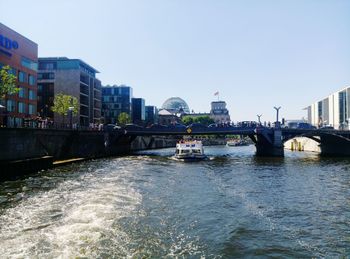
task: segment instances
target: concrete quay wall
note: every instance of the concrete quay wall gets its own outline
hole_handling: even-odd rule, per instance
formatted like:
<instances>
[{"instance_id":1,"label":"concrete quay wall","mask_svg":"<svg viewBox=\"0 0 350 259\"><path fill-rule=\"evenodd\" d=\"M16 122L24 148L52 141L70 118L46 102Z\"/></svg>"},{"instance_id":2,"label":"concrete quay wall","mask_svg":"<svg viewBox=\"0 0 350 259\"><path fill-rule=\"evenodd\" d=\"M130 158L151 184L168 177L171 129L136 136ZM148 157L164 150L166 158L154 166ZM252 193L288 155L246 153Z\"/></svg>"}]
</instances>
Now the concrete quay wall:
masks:
<instances>
[{"instance_id":1,"label":"concrete quay wall","mask_svg":"<svg viewBox=\"0 0 350 259\"><path fill-rule=\"evenodd\" d=\"M176 140L163 137L139 137L132 139L116 132L90 131L58 130L46 129L14 128L0 128L0 175L8 174L14 171L21 171L21 173L29 172L35 170L48 168L56 160L62 160L74 158L95 158L127 154L135 150L170 147L175 147Z\"/></svg>"},{"instance_id":2,"label":"concrete quay wall","mask_svg":"<svg viewBox=\"0 0 350 259\"><path fill-rule=\"evenodd\" d=\"M8 161L40 157L45 156L52 156L54 160L65 159L73 157L85 157L96 156L105 154L105 148L103 144L104 134L99 132L56 130L43 130L22 128L16 129L10 129L2 128L0 131L0 144L1 148L0 153L0 161Z\"/></svg>"}]
</instances>

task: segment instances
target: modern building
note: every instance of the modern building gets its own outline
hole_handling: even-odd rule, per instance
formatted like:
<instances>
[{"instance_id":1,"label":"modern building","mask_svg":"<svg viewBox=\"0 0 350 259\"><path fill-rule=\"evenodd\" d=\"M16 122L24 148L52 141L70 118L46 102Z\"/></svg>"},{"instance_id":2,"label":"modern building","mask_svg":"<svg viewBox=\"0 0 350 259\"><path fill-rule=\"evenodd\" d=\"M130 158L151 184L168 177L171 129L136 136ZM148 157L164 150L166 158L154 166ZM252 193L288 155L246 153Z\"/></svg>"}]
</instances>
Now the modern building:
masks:
<instances>
[{"instance_id":1,"label":"modern building","mask_svg":"<svg viewBox=\"0 0 350 259\"><path fill-rule=\"evenodd\" d=\"M184 100L178 97L171 97L164 102L162 106L162 109L165 109L174 114L178 113L182 113L189 114L190 112L189 106L187 104Z\"/></svg>"},{"instance_id":2,"label":"modern building","mask_svg":"<svg viewBox=\"0 0 350 259\"><path fill-rule=\"evenodd\" d=\"M102 116L106 124L113 124L117 123L118 117L120 114L124 112L131 116L131 100L133 93L133 89L129 86L121 85L119 86L115 85L111 86L107 85L107 86L102 87Z\"/></svg>"},{"instance_id":3,"label":"modern building","mask_svg":"<svg viewBox=\"0 0 350 259\"><path fill-rule=\"evenodd\" d=\"M156 123L158 119L157 120L158 114L158 112L156 107L154 106L145 106L145 121L146 125L150 125Z\"/></svg>"},{"instance_id":4,"label":"modern building","mask_svg":"<svg viewBox=\"0 0 350 259\"><path fill-rule=\"evenodd\" d=\"M79 108L78 116L73 116L72 122L82 126L88 126L92 123L96 124L100 122L101 114L101 81L96 78L97 70L80 59L70 59L66 57L49 57L45 58L39 58L38 83L38 111L43 118L48 117L54 121L57 124L67 121L65 117L50 111L53 104L54 97L60 93L72 96L78 98Z\"/></svg>"},{"instance_id":5,"label":"modern building","mask_svg":"<svg viewBox=\"0 0 350 259\"><path fill-rule=\"evenodd\" d=\"M332 126L336 129L341 129L345 128L349 129L350 119L350 110L349 106L350 100L350 86L343 89L332 94L327 97L312 104L306 108L308 115L308 122L313 125L318 127L325 126Z\"/></svg>"},{"instance_id":6,"label":"modern building","mask_svg":"<svg viewBox=\"0 0 350 259\"><path fill-rule=\"evenodd\" d=\"M20 34L1 23L0 24L0 67L7 65L9 65L13 74L17 77L17 87L21 90L16 94L12 95L8 95L1 101L2 105L0 109L0 125L6 125L12 127L21 127L27 124L33 124L37 116L37 79L38 45Z\"/></svg>"},{"instance_id":7,"label":"modern building","mask_svg":"<svg viewBox=\"0 0 350 259\"><path fill-rule=\"evenodd\" d=\"M145 100L142 98L132 98L132 119L133 123L137 124L142 125L145 123Z\"/></svg>"}]
</instances>

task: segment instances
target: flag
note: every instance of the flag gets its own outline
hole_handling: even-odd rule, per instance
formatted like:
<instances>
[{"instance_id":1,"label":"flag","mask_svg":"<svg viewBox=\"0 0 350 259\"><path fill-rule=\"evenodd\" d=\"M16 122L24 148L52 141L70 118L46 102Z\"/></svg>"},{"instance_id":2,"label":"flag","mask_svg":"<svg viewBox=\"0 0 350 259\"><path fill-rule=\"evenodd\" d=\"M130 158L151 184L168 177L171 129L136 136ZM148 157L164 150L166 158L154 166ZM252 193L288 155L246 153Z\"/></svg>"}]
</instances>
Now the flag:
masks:
<instances>
[{"instance_id":1,"label":"flag","mask_svg":"<svg viewBox=\"0 0 350 259\"><path fill-rule=\"evenodd\" d=\"M214 96L220 95L219 94L218 90L217 92L214 93Z\"/></svg>"}]
</instances>

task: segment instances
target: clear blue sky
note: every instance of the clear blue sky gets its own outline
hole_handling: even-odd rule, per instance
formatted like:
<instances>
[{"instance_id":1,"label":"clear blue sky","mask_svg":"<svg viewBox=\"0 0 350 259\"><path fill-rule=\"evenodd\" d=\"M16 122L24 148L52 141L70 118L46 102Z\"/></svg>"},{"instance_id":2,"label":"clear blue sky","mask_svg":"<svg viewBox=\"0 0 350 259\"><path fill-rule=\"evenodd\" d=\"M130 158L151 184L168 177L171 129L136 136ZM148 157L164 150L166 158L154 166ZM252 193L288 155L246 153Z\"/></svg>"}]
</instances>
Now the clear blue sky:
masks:
<instances>
[{"instance_id":1,"label":"clear blue sky","mask_svg":"<svg viewBox=\"0 0 350 259\"><path fill-rule=\"evenodd\" d=\"M30 1L26 0L10 1L0 0L1 22L39 44L39 56L66 56L70 58L80 58L100 71L98 77L104 84L126 84L133 87L135 97L144 97L147 105L161 106L168 97L178 96L184 99L195 112L209 111L211 101L216 99L214 93L219 90L221 99L226 101L233 120L256 120L256 114L263 114L262 120L272 120L275 116L273 105L282 106L281 115L287 119L297 119L307 115L302 108L350 84L350 0L270 0L237 0L134 0L114 1L66 0L54 1L40 0Z\"/></svg>"}]
</instances>

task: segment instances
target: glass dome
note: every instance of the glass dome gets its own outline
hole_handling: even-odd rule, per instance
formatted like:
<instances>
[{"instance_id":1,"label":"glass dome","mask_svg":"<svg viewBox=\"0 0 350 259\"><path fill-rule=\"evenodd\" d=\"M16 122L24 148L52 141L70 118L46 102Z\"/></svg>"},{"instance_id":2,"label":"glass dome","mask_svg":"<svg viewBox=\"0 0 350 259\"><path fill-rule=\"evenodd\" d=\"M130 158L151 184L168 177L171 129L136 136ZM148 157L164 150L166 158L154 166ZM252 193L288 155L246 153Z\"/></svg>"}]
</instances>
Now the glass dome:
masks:
<instances>
[{"instance_id":1,"label":"glass dome","mask_svg":"<svg viewBox=\"0 0 350 259\"><path fill-rule=\"evenodd\" d=\"M182 107L182 109L184 112L189 114L190 112L189 108L186 102L182 99L178 97L172 97L168 99L163 103L162 108L167 110L173 113L178 113Z\"/></svg>"}]
</instances>

